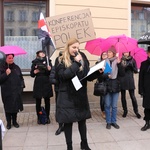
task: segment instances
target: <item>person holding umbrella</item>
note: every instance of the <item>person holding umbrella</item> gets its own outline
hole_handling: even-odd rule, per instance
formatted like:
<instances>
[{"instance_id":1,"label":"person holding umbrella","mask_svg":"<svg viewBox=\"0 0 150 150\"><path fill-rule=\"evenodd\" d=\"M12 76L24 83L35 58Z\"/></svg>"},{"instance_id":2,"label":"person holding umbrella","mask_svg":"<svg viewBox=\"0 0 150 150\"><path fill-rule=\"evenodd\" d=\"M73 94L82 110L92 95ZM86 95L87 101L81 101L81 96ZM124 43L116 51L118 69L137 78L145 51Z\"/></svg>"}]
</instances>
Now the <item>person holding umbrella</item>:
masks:
<instances>
[{"instance_id":1,"label":"person holding umbrella","mask_svg":"<svg viewBox=\"0 0 150 150\"><path fill-rule=\"evenodd\" d=\"M142 103L144 110L144 116L145 124L141 129L141 131L145 131L150 128L150 46L148 46L147 53L148 57L147 60L143 61L141 64L139 75L138 90L139 94L143 97L143 105Z\"/></svg>"},{"instance_id":2,"label":"person holding umbrella","mask_svg":"<svg viewBox=\"0 0 150 150\"><path fill-rule=\"evenodd\" d=\"M104 119L106 118L105 112L105 108L103 107L105 107L104 103L105 105L105 98L104 100L105 96L106 95L100 95L100 104L101 114ZM99 83L102 82L106 82L106 81L109 77L109 73L103 73L105 72L101 73L97 79ZM107 54L107 52L103 52L100 57L100 61L106 60L106 63L108 61ZM96 64L100 62L98 61L97 61Z\"/></svg>"},{"instance_id":3,"label":"person holding umbrella","mask_svg":"<svg viewBox=\"0 0 150 150\"><path fill-rule=\"evenodd\" d=\"M40 119L39 113L41 110L41 99L44 98L45 104L45 109L47 116L47 124L50 124L50 120L49 116L50 112L50 97L54 96L53 95L52 86L49 80L49 76L51 71L52 66L51 61L47 62L46 56L44 52L45 51L40 50L36 52L36 59L33 60L32 63L30 74L30 76L34 78L35 76L33 91L33 96L36 100L36 104L37 122L39 124L41 124Z\"/></svg>"},{"instance_id":4,"label":"person holding umbrella","mask_svg":"<svg viewBox=\"0 0 150 150\"><path fill-rule=\"evenodd\" d=\"M121 59L121 62L125 69L125 76L119 78L121 87L121 98L122 106L124 111L122 117L126 117L128 112L126 98L126 90L130 91L129 92L130 98L131 98L134 112L136 114L137 118L141 118L141 116L138 111L138 106L136 98L134 92L135 88L134 77L134 73L138 73L138 71L135 59L130 55L130 52L127 52L123 53L123 55Z\"/></svg>"},{"instance_id":5,"label":"person holding umbrella","mask_svg":"<svg viewBox=\"0 0 150 150\"><path fill-rule=\"evenodd\" d=\"M120 89L119 76L124 76L124 69L119 58L119 57L116 56L116 50L114 46L111 46L108 50L107 54L108 56L109 63L112 68L112 70L109 76L109 78L107 82L107 91L108 91L106 95L105 96L105 105L106 123L107 123L106 126L107 129L111 129L111 125L112 126L117 129L119 129L120 128L118 124L116 123L117 119L117 106L118 100Z\"/></svg>"},{"instance_id":6,"label":"person holding umbrella","mask_svg":"<svg viewBox=\"0 0 150 150\"><path fill-rule=\"evenodd\" d=\"M14 127L19 128L19 124L17 122L17 115L19 111L23 111L23 105L21 97L21 94L23 90L25 87L23 76L21 72L21 70L19 66L14 63L14 54L7 54L6 57L6 61L4 65L1 65L0 70L0 79L1 91L2 101L4 105L5 114L7 122L7 124L6 128L9 129L11 128L11 120L12 122Z\"/></svg>"}]
</instances>

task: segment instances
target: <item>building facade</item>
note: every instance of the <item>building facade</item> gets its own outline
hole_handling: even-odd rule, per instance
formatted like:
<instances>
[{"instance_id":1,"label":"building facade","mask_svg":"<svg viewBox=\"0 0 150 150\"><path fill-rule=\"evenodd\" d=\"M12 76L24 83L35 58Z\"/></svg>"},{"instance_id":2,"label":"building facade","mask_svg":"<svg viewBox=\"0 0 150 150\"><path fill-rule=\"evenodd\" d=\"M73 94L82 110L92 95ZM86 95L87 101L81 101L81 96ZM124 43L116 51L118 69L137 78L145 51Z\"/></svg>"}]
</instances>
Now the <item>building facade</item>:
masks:
<instances>
[{"instance_id":1,"label":"building facade","mask_svg":"<svg viewBox=\"0 0 150 150\"><path fill-rule=\"evenodd\" d=\"M82 0L71 1L67 0L7 0L0 0L0 45L17 45L22 47L27 51L27 55L19 56L15 58L16 63L21 67L24 76L26 87L24 91L23 96L24 105L29 107L24 109L28 111L34 107L34 101L32 95L33 83L34 79L29 76L31 61L35 58L35 54L41 47L41 40L40 42L37 35L38 31L37 23L38 21L40 12L42 12L46 17L58 15L70 12L84 9L88 8L90 9L95 32L97 37L101 37L105 38L111 35L116 35L123 34L134 37L134 38L138 37L149 29L149 10L143 9L136 6L149 6L150 4L149 0L111 0L107 1L99 0L90 1ZM99 102L99 97L93 96L93 82L88 82L88 94L91 107L97 107ZM81 51L85 53L89 60L91 66L94 65L98 58L98 56L92 55L84 49L86 43L82 43L80 47ZM59 52L59 48L51 57L53 63ZM137 34L138 26L141 26L141 32ZM138 11L138 16L141 18L142 22L137 19L136 20L137 14ZM50 102L55 105L54 96ZM0 110L2 110L2 102L0 99ZM136 82L137 85L137 76L135 76ZM145 19L142 17L146 16L143 14L147 14ZM134 27L138 24L137 28Z\"/></svg>"}]
</instances>

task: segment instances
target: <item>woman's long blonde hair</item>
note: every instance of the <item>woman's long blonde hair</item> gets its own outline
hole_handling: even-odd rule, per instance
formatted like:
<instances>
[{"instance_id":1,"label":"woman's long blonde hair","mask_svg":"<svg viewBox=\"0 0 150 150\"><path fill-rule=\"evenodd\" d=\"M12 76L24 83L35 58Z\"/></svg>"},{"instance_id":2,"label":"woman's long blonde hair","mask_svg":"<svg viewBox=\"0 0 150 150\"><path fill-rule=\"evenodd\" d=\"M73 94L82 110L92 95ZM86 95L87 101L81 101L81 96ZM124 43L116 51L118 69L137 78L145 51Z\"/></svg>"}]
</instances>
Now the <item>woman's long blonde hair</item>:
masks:
<instances>
[{"instance_id":1,"label":"woman's long blonde hair","mask_svg":"<svg viewBox=\"0 0 150 150\"><path fill-rule=\"evenodd\" d=\"M69 46L75 43L79 43L79 41L77 39L73 38L72 38L68 40L65 47L63 52L62 53L62 54L59 58L59 63L63 62L64 63L66 68L70 67L72 62L70 58L69 50Z\"/></svg>"}]
</instances>

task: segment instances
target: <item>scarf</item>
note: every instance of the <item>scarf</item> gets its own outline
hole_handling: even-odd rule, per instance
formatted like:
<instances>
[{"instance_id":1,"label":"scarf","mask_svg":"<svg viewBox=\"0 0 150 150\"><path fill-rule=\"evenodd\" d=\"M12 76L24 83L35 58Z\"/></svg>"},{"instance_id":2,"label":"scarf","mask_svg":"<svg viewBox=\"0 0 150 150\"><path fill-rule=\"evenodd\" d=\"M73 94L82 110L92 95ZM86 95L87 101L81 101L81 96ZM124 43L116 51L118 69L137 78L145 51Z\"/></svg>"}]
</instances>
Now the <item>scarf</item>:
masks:
<instances>
[{"instance_id":1,"label":"scarf","mask_svg":"<svg viewBox=\"0 0 150 150\"><path fill-rule=\"evenodd\" d=\"M110 75L111 75L111 79L116 79L117 78L118 70L117 63L117 59L116 58L118 57L114 57L109 59L109 63L112 68L112 71Z\"/></svg>"},{"instance_id":2,"label":"scarf","mask_svg":"<svg viewBox=\"0 0 150 150\"><path fill-rule=\"evenodd\" d=\"M132 56L127 56L129 57L123 56L121 60L122 65L125 67L127 66L130 60L132 60Z\"/></svg>"}]
</instances>

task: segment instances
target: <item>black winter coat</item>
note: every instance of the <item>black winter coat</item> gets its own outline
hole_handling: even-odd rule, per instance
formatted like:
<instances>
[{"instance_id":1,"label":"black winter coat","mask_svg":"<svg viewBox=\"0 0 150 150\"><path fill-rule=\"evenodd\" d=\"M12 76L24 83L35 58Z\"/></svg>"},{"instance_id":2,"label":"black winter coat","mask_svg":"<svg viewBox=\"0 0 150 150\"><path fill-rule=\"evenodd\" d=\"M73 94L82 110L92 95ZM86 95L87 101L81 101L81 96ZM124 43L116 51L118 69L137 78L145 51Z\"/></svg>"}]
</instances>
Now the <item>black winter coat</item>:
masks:
<instances>
[{"instance_id":1,"label":"black winter coat","mask_svg":"<svg viewBox=\"0 0 150 150\"><path fill-rule=\"evenodd\" d=\"M139 74L139 78L138 89L140 91L138 91L140 95L143 95L143 107L149 109L150 109L150 58L147 59L147 60L141 63L141 65Z\"/></svg>"},{"instance_id":2,"label":"black winter coat","mask_svg":"<svg viewBox=\"0 0 150 150\"><path fill-rule=\"evenodd\" d=\"M56 66L56 76L57 76L59 81L58 96L56 108L56 121L59 123L68 123L75 122L91 118L91 114L89 106L88 98L87 93L87 78L81 81L81 83L83 87L76 91L72 82L71 79L77 75L79 79L81 79L86 76L89 70L89 63L86 57L83 53L80 52L82 56L84 62L84 66L82 71L79 70L79 67L82 65L72 59L72 64L70 67L66 68L64 64L62 63Z\"/></svg>"},{"instance_id":3,"label":"black winter coat","mask_svg":"<svg viewBox=\"0 0 150 150\"><path fill-rule=\"evenodd\" d=\"M130 56L129 59L122 58L122 63L125 65L123 65L125 69L125 75L121 77L119 77L121 88L123 90L128 90L135 89L134 77L134 73L138 73L138 71L136 63L134 59Z\"/></svg>"},{"instance_id":4,"label":"black winter coat","mask_svg":"<svg viewBox=\"0 0 150 150\"><path fill-rule=\"evenodd\" d=\"M33 97L36 98L40 99L43 98L49 98L53 96L52 86L50 82L49 77L51 71L47 70L47 67L46 58L44 58L41 60L37 58L36 59L32 61L32 64L30 73L31 77L35 77L33 89ZM35 74L34 75L34 71L35 69L39 69L40 71L39 73ZM50 60L49 65L52 67L51 61Z\"/></svg>"},{"instance_id":5,"label":"black winter coat","mask_svg":"<svg viewBox=\"0 0 150 150\"><path fill-rule=\"evenodd\" d=\"M0 77L1 93L2 99L4 106L5 112L12 113L16 113L23 110L23 105L21 97L21 94L23 90L24 86L24 81L20 68L14 63L10 65L9 66L10 70L11 68L11 72L7 77L6 70L8 68L8 64L6 64L0 68Z\"/></svg>"}]
</instances>

